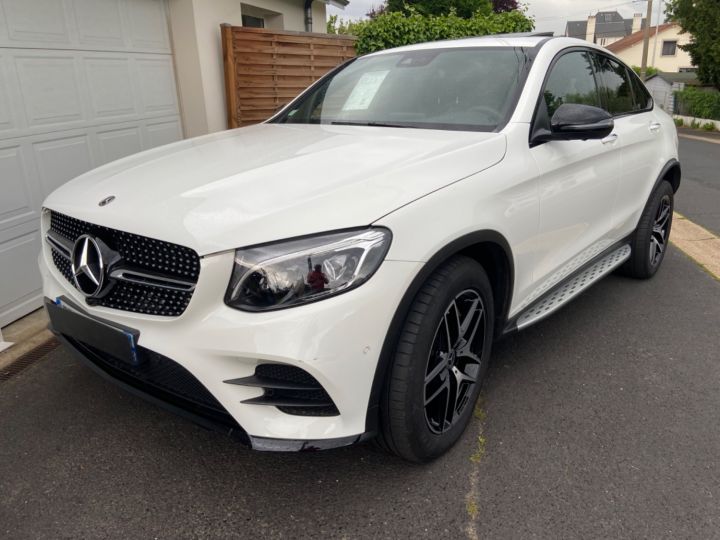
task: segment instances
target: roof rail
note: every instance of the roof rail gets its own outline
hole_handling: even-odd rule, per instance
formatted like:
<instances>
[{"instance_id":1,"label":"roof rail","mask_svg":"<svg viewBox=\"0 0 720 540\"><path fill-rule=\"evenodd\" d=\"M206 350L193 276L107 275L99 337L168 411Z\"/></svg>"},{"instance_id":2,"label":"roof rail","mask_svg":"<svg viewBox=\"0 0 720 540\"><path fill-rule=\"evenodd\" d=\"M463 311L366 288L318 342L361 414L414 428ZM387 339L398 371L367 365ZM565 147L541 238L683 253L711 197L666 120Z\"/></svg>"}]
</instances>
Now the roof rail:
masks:
<instances>
[{"instance_id":1,"label":"roof rail","mask_svg":"<svg viewBox=\"0 0 720 540\"><path fill-rule=\"evenodd\" d=\"M554 37L554 32L552 31L540 32L533 31L529 32L507 33L499 34L495 34L489 35L486 37Z\"/></svg>"}]
</instances>

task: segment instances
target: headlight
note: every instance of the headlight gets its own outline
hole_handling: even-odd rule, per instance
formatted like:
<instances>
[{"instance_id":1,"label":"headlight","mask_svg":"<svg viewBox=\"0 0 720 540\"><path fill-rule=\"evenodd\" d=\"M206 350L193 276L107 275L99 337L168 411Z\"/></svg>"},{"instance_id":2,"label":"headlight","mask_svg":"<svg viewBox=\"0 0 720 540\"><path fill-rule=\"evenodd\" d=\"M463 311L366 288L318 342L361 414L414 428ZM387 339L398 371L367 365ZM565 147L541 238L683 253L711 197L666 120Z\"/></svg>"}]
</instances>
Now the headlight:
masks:
<instances>
[{"instance_id":1,"label":"headlight","mask_svg":"<svg viewBox=\"0 0 720 540\"><path fill-rule=\"evenodd\" d=\"M389 248L392 236L389 230L381 228L366 229L333 233L236 250L235 265L225 300L229 306L246 311L262 311L285 308L316 301L339 294L359 286L369 279L381 264Z\"/></svg>"}]
</instances>

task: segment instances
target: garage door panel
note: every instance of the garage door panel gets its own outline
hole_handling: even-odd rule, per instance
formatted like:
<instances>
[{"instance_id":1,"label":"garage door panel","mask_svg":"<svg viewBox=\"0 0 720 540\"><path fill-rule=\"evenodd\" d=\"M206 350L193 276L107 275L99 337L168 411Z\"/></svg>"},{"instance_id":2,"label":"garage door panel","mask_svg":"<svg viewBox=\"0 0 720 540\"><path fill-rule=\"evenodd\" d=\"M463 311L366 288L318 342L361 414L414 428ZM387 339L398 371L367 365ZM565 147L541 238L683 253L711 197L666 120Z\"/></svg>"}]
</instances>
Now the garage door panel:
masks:
<instances>
[{"instance_id":1,"label":"garage door panel","mask_svg":"<svg viewBox=\"0 0 720 540\"><path fill-rule=\"evenodd\" d=\"M105 57L91 57L85 56L83 60L88 86L92 108L91 114L93 118L102 118L135 116L139 113L136 103L129 58Z\"/></svg>"},{"instance_id":2,"label":"garage door panel","mask_svg":"<svg viewBox=\"0 0 720 540\"><path fill-rule=\"evenodd\" d=\"M172 61L170 57L156 57L154 58L139 58L135 60L141 100L144 114L172 114L177 113L178 109L176 94L173 90L175 83Z\"/></svg>"},{"instance_id":3,"label":"garage door panel","mask_svg":"<svg viewBox=\"0 0 720 540\"><path fill-rule=\"evenodd\" d=\"M26 121L28 126L32 127L63 123L80 122L84 119L80 89L76 70L75 59L72 55L62 56L41 56L31 55L27 56L17 55L15 59L20 87L24 98Z\"/></svg>"},{"instance_id":4,"label":"garage door panel","mask_svg":"<svg viewBox=\"0 0 720 540\"><path fill-rule=\"evenodd\" d=\"M0 146L0 177L2 181L2 197L0 197L0 231L7 230L24 222L39 218L37 195L36 190L32 187L36 184L29 174L23 149L19 144L12 146Z\"/></svg>"},{"instance_id":5,"label":"garage door panel","mask_svg":"<svg viewBox=\"0 0 720 540\"><path fill-rule=\"evenodd\" d=\"M17 128L16 123L13 118L13 110L10 98L10 90L9 85L10 81L7 67L8 55L2 54L0 49L0 133L4 132L8 132Z\"/></svg>"},{"instance_id":6,"label":"garage door panel","mask_svg":"<svg viewBox=\"0 0 720 540\"><path fill-rule=\"evenodd\" d=\"M20 46L24 43L51 43L69 45L71 42L68 23L63 2L58 0L2 0L2 6L5 18L8 35L8 39Z\"/></svg>"},{"instance_id":7,"label":"garage door panel","mask_svg":"<svg viewBox=\"0 0 720 540\"><path fill-rule=\"evenodd\" d=\"M38 169L43 198L68 181L93 168L93 163L88 136L83 134L79 136L66 136L40 142L34 143L33 148Z\"/></svg>"},{"instance_id":8,"label":"garage door panel","mask_svg":"<svg viewBox=\"0 0 720 540\"><path fill-rule=\"evenodd\" d=\"M40 286L41 280L37 262L41 246L38 225L34 225L33 230L17 236L8 241L0 242L0 276L4 276L0 281L0 327L9 323L16 318L40 306Z\"/></svg>"},{"instance_id":9,"label":"garage door panel","mask_svg":"<svg viewBox=\"0 0 720 540\"><path fill-rule=\"evenodd\" d=\"M74 0L73 5L73 11L79 44L92 47L113 47L122 48L126 46L125 34L120 0Z\"/></svg>"},{"instance_id":10,"label":"garage door panel","mask_svg":"<svg viewBox=\"0 0 720 540\"><path fill-rule=\"evenodd\" d=\"M99 152L99 161L98 165L104 164L127 156L139 152L143 149L141 135L139 127L128 127L97 132L97 137Z\"/></svg>"},{"instance_id":11,"label":"garage door panel","mask_svg":"<svg viewBox=\"0 0 720 540\"><path fill-rule=\"evenodd\" d=\"M172 121L153 123L149 123L146 128L146 147L151 148L177 141L182 139L182 132L179 120L172 120Z\"/></svg>"},{"instance_id":12,"label":"garage door panel","mask_svg":"<svg viewBox=\"0 0 720 540\"><path fill-rule=\"evenodd\" d=\"M145 0L127 0L127 6L130 26L129 33L132 46L136 49L151 49L160 52L170 52L167 19L164 2L149 2Z\"/></svg>"}]
</instances>

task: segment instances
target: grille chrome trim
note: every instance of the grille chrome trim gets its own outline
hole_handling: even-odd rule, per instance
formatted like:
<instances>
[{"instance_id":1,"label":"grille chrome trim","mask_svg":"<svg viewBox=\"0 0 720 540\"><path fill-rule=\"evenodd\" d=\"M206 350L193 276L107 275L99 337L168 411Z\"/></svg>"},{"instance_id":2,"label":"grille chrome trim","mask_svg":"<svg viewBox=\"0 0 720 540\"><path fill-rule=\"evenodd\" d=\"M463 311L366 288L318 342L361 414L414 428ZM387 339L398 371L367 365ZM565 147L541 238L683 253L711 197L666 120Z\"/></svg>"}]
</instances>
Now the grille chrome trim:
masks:
<instances>
[{"instance_id":1,"label":"grille chrome trim","mask_svg":"<svg viewBox=\"0 0 720 540\"><path fill-rule=\"evenodd\" d=\"M73 248L72 244L62 237L53 231L48 231L48 232L45 238L49 245L57 251L59 255L60 255L69 261L71 258L71 253Z\"/></svg>"},{"instance_id":2,"label":"grille chrome trim","mask_svg":"<svg viewBox=\"0 0 720 540\"><path fill-rule=\"evenodd\" d=\"M140 271L130 268L119 268L110 272L110 278L118 280L168 289L189 292L194 291L196 284L192 282L170 278L156 274L152 274Z\"/></svg>"}]
</instances>

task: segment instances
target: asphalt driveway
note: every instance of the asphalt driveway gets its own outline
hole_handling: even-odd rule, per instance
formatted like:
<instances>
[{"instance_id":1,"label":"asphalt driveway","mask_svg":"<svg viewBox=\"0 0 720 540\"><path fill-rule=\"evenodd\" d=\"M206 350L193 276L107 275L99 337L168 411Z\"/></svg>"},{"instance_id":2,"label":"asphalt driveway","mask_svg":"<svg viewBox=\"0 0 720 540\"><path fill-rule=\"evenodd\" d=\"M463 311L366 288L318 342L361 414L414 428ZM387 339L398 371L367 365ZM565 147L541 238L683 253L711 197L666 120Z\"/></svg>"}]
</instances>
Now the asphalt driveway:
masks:
<instances>
[{"instance_id":1,"label":"asphalt driveway","mask_svg":"<svg viewBox=\"0 0 720 540\"><path fill-rule=\"evenodd\" d=\"M715 143L689 139L681 137L680 142L679 155L683 171L682 186L676 198L676 210L683 214L688 218L720 236L720 136L715 135L711 137ZM683 132L694 136L709 137L702 132L684 130Z\"/></svg>"},{"instance_id":2,"label":"asphalt driveway","mask_svg":"<svg viewBox=\"0 0 720 540\"><path fill-rule=\"evenodd\" d=\"M439 461L423 467L406 464L368 445L317 454L267 454L251 452L222 436L202 429L115 388L58 349L0 386L0 535L9 538L172 538L185 537L358 538L445 537L449 538L714 537L720 529L720 351L720 284L673 248L657 278L644 283L611 276L543 323L498 344L479 416L457 446Z\"/></svg>"}]
</instances>

